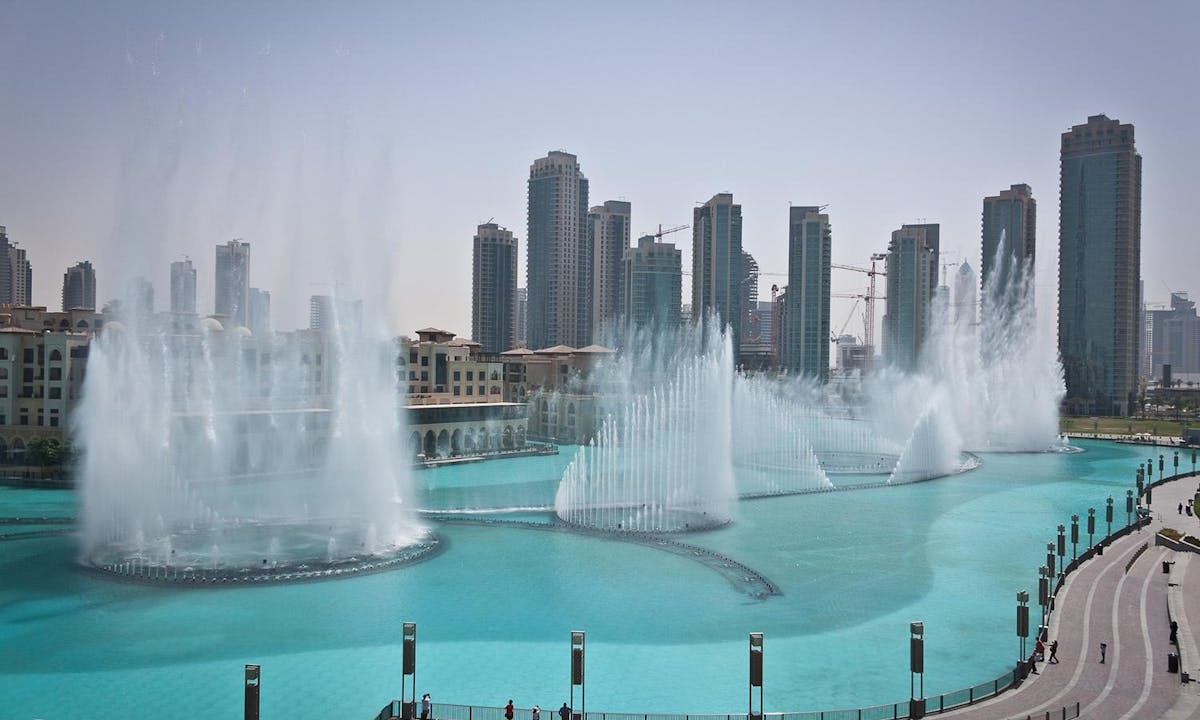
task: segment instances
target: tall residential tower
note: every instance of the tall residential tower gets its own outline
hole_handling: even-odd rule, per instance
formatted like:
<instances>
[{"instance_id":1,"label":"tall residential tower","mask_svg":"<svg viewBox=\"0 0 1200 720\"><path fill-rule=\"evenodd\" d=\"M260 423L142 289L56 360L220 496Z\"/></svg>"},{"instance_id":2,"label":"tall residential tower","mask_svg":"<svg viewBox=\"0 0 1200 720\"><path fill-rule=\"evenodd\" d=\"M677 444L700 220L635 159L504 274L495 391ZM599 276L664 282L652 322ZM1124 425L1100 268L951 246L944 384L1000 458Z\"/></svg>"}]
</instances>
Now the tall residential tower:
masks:
<instances>
[{"instance_id":1,"label":"tall residential tower","mask_svg":"<svg viewBox=\"0 0 1200 720\"><path fill-rule=\"evenodd\" d=\"M62 293L62 308L64 312L74 309L96 310L96 282L95 273L90 261L83 261L67 269L64 275Z\"/></svg>"},{"instance_id":2,"label":"tall residential tower","mask_svg":"<svg viewBox=\"0 0 1200 720\"><path fill-rule=\"evenodd\" d=\"M32 270L24 249L17 247L15 243L10 243L4 226L0 226L0 303L28 306L32 304Z\"/></svg>"},{"instance_id":3,"label":"tall residential tower","mask_svg":"<svg viewBox=\"0 0 1200 720\"><path fill-rule=\"evenodd\" d=\"M233 326L247 326L250 318L250 245L238 239L234 239L223 245L216 245L215 264L215 285L214 308L215 314L225 316Z\"/></svg>"},{"instance_id":4,"label":"tall residential tower","mask_svg":"<svg viewBox=\"0 0 1200 720\"><path fill-rule=\"evenodd\" d=\"M591 297L593 340L603 342L605 333L614 330L617 319L622 313L623 268L625 251L630 248L630 230L631 204L624 201L607 201L601 206L592 207L588 215L588 227L592 258L592 290Z\"/></svg>"},{"instance_id":5,"label":"tall residential tower","mask_svg":"<svg viewBox=\"0 0 1200 720\"><path fill-rule=\"evenodd\" d=\"M981 283L993 293L1007 293L1014 283L1022 282L1031 287L1035 253L1036 231L1036 202L1032 195L1030 186L1026 184L1014 184L1007 190L1002 191L996 196L985 197L983 201L982 230ZM999 255L1002 236L1004 240L1003 252ZM1031 277L1024 276L1027 271Z\"/></svg>"},{"instance_id":6,"label":"tall residential tower","mask_svg":"<svg viewBox=\"0 0 1200 720\"><path fill-rule=\"evenodd\" d=\"M480 343L482 352L496 355L516 347L517 322L517 263L518 243L512 232L494 223L478 225L473 241L472 304L472 339Z\"/></svg>"},{"instance_id":7,"label":"tall residential tower","mask_svg":"<svg viewBox=\"0 0 1200 720\"><path fill-rule=\"evenodd\" d=\"M746 278L743 269L741 206L733 203L732 193L719 193L702 205L694 209L693 218L692 289L691 313L692 319L705 322L711 313L723 328L727 326L731 328L734 358L740 351L741 305L742 283Z\"/></svg>"},{"instance_id":8,"label":"tall residential tower","mask_svg":"<svg viewBox=\"0 0 1200 720\"><path fill-rule=\"evenodd\" d=\"M185 259L181 261L171 262L170 267L170 312L177 314L196 314L196 271L190 259Z\"/></svg>"},{"instance_id":9,"label":"tall residential tower","mask_svg":"<svg viewBox=\"0 0 1200 720\"><path fill-rule=\"evenodd\" d=\"M910 370L916 368L924 340L928 333L931 307L937 285L940 242L940 226L936 224L905 225L893 232L886 259L887 286L886 313L883 319L883 343L885 360L896 367Z\"/></svg>"},{"instance_id":10,"label":"tall residential tower","mask_svg":"<svg viewBox=\"0 0 1200 720\"><path fill-rule=\"evenodd\" d=\"M1066 379L1066 409L1077 414L1128 415L1135 410L1137 390L1140 264L1140 240L1142 159L1135 149L1134 126L1098 114L1061 135L1059 259L1059 349Z\"/></svg>"},{"instance_id":11,"label":"tall residential tower","mask_svg":"<svg viewBox=\"0 0 1200 720\"><path fill-rule=\"evenodd\" d=\"M562 344L580 348L591 343L591 283L592 255L587 232L588 184L574 155L561 151L552 151L546 157L535 160L530 169L528 191L526 284L528 300L527 334L529 347L537 349Z\"/></svg>"},{"instance_id":12,"label":"tall residential tower","mask_svg":"<svg viewBox=\"0 0 1200 720\"><path fill-rule=\"evenodd\" d=\"M815 206L793 206L789 212L789 239L786 332L786 345L784 349L784 362L788 372L826 380L829 374L831 271L831 227L828 215Z\"/></svg>"}]
</instances>

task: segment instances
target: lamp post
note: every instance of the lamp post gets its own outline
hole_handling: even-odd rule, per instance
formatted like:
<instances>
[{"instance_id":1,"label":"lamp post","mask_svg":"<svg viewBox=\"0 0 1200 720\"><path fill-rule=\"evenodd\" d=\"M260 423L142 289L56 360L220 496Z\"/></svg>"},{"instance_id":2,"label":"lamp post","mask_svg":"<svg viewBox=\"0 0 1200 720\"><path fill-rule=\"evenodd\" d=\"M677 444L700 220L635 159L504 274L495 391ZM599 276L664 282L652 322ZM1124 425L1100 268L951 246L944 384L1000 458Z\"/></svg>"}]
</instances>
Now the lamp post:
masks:
<instances>
[{"instance_id":1,"label":"lamp post","mask_svg":"<svg viewBox=\"0 0 1200 720\"><path fill-rule=\"evenodd\" d=\"M416 622L404 622L402 626L402 667L401 700L401 717L405 720L412 720L414 714L413 710L416 700L416 684L415 675L416 653ZM411 701L406 700L406 693L411 681Z\"/></svg>"},{"instance_id":2,"label":"lamp post","mask_svg":"<svg viewBox=\"0 0 1200 720\"><path fill-rule=\"evenodd\" d=\"M1063 524L1059 524L1057 528L1057 543L1058 565L1060 573L1065 572L1065 543L1066 545L1065 527Z\"/></svg>"},{"instance_id":3,"label":"lamp post","mask_svg":"<svg viewBox=\"0 0 1200 720\"><path fill-rule=\"evenodd\" d=\"M1173 454L1173 461L1174 475L1178 476L1179 473L1178 469L1179 463L1179 451L1174 449Z\"/></svg>"},{"instance_id":4,"label":"lamp post","mask_svg":"<svg viewBox=\"0 0 1200 720\"><path fill-rule=\"evenodd\" d=\"M1133 511L1134 504L1133 499L1133 490L1127 490L1126 504L1127 518L1127 528L1131 523L1131 518Z\"/></svg>"},{"instance_id":5,"label":"lamp post","mask_svg":"<svg viewBox=\"0 0 1200 720\"><path fill-rule=\"evenodd\" d=\"M1111 496L1107 498L1106 511L1106 519L1108 527L1107 530L1107 536L1111 536L1111 527L1114 515L1114 500Z\"/></svg>"},{"instance_id":6,"label":"lamp post","mask_svg":"<svg viewBox=\"0 0 1200 720\"><path fill-rule=\"evenodd\" d=\"M1193 473L1197 472L1196 471L1197 459L1197 452L1194 448L1191 453L1191 463L1193 466Z\"/></svg>"},{"instance_id":7,"label":"lamp post","mask_svg":"<svg viewBox=\"0 0 1200 720\"><path fill-rule=\"evenodd\" d=\"M1137 497L1139 501L1144 491L1145 484L1142 470L1139 466L1138 472L1136 473L1135 482L1137 490Z\"/></svg>"},{"instance_id":8,"label":"lamp post","mask_svg":"<svg viewBox=\"0 0 1200 720\"><path fill-rule=\"evenodd\" d=\"M1079 518L1078 514L1073 514L1071 518L1071 532L1072 554L1073 560L1077 559L1077 546L1079 538Z\"/></svg>"},{"instance_id":9,"label":"lamp post","mask_svg":"<svg viewBox=\"0 0 1200 720\"><path fill-rule=\"evenodd\" d=\"M1049 572L1047 566L1041 566L1039 570L1038 595L1038 600L1042 610L1042 620L1039 626L1044 626L1046 622L1047 609L1049 601Z\"/></svg>"},{"instance_id":10,"label":"lamp post","mask_svg":"<svg viewBox=\"0 0 1200 720\"><path fill-rule=\"evenodd\" d=\"M1153 458L1147 459L1146 474L1149 477L1151 477L1153 473Z\"/></svg>"},{"instance_id":11,"label":"lamp post","mask_svg":"<svg viewBox=\"0 0 1200 720\"><path fill-rule=\"evenodd\" d=\"M755 718L754 705L754 689L757 688L759 692L758 712L756 717L761 717L763 712L763 633L759 632L749 633L749 689L748 718Z\"/></svg>"},{"instance_id":12,"label":"lamp post","mask_svg":"<svg viewBox=\"0 0 1200 720\"><path fill-rule=\"evenodd\" d=\"M1160 482L1163 478L1164 464L1164 455L1160 453L1159 458L1159 470Z\"/></svg>"},{"instance_id":13,"label":"lamp post","mask_svg":"<svg viewBox=\"0 0 1200 720\"><path fill-rule=\"evenodd\" d=\"M1093 538L1095 529L1095 508L1089 508L1087 522L1087 530L1089 537L1089 550L1094 546Z\"/></svg>"},{"instance_id":14,"label":"lamp post","mask_svg":"<svg viewBox=\"0 0 1200 720\"><path fill-rule=\"evenodd\" d=\"M1023 678L1025 676L1024 665L1026 658L1026 640L1029 635L1029 610L1028 605L1029 595L1027 591L1017 591L1017 608L1016 629L1019 640L1019 653L1017 665L1019 675Z\"/></svg>"},{"instance_id":15,"label":"lamp post","mask_svg":"<svg viewBox=\"0 0 1200 720\"><path fill-rule=\"evenodd\" d=\"M569 698L572 715L572 720L580 719L586 717L585 662L585 633L581 631L571 631L570 635L571 645L571 684ZM576 686L580 692L580 701L577 712L574 699Z\"/></svg>"},{"instance_id":16,"label":"lamp post","mask_svg":"<svg viewBox=\"0 0 1200 720\"><path fill-rule=\"evenodd\" d=\"M244 676L245 680L244 689L244 720L258 720L260 716L260 666L256 664L246 664Z\"/></svg>"},{"instance_id":17,"label":"lamp post","mask_svg":"<svg viewBox=\"0 0 1200 720\"><path fill-rule=\"evenodd\" d=\"M925 717L925 700L923 692L923 622L919 621L910 622L910 700L909 717L915 720ZM919 693L916 688L917 676L919 676Z\"/></svg>"}]
</instances>

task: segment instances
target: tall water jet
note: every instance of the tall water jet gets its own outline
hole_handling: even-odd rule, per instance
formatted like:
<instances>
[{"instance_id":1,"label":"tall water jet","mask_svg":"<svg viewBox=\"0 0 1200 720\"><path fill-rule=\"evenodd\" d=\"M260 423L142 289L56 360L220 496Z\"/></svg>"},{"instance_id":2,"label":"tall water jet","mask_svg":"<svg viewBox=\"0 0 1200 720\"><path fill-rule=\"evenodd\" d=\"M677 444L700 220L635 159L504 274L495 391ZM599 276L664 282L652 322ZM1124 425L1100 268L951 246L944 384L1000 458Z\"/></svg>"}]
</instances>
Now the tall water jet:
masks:
<instances>
[{"instance_id":1,"label":"tall water jet","mask_svg":"<svg viewBox=\"0 0 1200 720\"><path fill-rule=\"evenodd\" d=\"M80 481L82 532L80 562L90 567L147 578L193 581L279 581L375 569L413 560L437 544L404 503L410 494L407 466L399 457L400 423L393 342L352 333L303 331L255 339L243 328L225 329L216 319L205 319L193 324L138 328L111 321L91 344L83 396L73 430L82 450Z\"/></svg>"},{"instance_id":2,"label":"tall water jet","mask_svg":"<svg viewBox=\"0 0 1200 720\"><path fill-rule=\"evenodd\" d=\"M803 492L833 488L823 469L814 450L813 438L822 422L810 403L796 397L788 397L786 384L765 378L739 376L735 383L732 437L733 464L737 470L737 490L742 497Z\"/></svg>"},{"instance_id":3,"label":"tall water jet","mask_svg":"<svg viewBox=\"0 0 1200 720\"><path fill-rule=\"evenodd\" d=\"M732 406L733 359L730 338L721 335L709 341L704 352L680 358L671 374L644 393L624 396L619 406L611 408L594 440L579 449L563 475L555 498L555 514L565 522L597 529L626 532L666 532L695 530L729 523L735 495L730 450ZM631 369L628 360L617 366L612 386L620 384L615 378Z\"/></svg>"}]
</instances>

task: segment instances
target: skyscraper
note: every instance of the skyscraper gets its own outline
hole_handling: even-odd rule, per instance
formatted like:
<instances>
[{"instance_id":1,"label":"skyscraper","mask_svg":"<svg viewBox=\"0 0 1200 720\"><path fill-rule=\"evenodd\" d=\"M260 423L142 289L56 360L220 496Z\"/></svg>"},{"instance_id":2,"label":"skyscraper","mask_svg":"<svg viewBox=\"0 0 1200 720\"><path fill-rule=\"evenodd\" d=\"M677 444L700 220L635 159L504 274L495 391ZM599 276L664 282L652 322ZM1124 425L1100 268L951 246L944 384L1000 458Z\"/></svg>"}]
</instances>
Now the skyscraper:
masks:
<instances>
[{"instance_id":1,"label":"skyscraper","mask_svg":"<svg viewBox=\"0 0 1200 720\"><path fill-rule=\"evenodd\" d=\"M1059 350L1065 372L1067 410L1083 414L1126 415L1134 410L1137 390L1140 267L1141 157L1135 150L1134 126L1097 114L1061 135L1059 259Z\"/></svg>"},{"instance_id":2,"label":"skyscraper","mask_svg":"<svg viewBox=\"0 0 1200 720\"><path fill-rule=\"evenodd\" d=\"M815 206L793 206L789 213L789 247L787 301L789 305L787 315L787 342L784 358L788 372L826 380L829 374L831 269L831 229L829 216Z\"/></svg>"},{"instance_id":3,"label":"skyscraper","mask_svg":"<svg viewBox=\"0 0 1200 720\"><path fill-rule=\"evenodd\" d=\"M607 201L601 206L592 207L588 215L588 228L592 259L592 288L591 299L593 340L600 342L604 333L612 329L622 310L624 252L630 247L630 228L631 206L627 201Z\"/></svg>"},{"instance_id":4,"label":"skyscraper","mask_svg":"<svg viewBox=\"0 0 1200 720\"><path fill-rule=\"evenodd\" d=\"M216 245L214 310L215 314L225 316L233 326L248 326L249 314L250 245L238 239L234 239L223 245Z\"/></svg>"},{"instance_id":5,"label":"skyscraper","mask_svg":"<svg viewBox=\"0 0 1200 720\"><path fill-rule=\"evenodd\" d=\"M515 345L522 347L527 347L527 289L520 286L517 290L516 326Z\"/></svg>"},{"instance_id":6,"label":"skyscraper","mask_svg":"<svg viewBox=\"0 0 1200 720\"><path fill-rule=\"evenodd\" d=\"M1017 282L1025 282L1032 285L1035 256L1036 232L1036 202L1032 195L1030 186L1026 184L1015 184L997 195L983 198L981 276L984 287L996 292L1004 293ZM1002 256L997 257L1002 235L1004 239L1004 251ZM1031 277L1024 276L1027 271Z\"/></svg>"},{"instance_id":7,"label":"skyscraper","mask_svg":"<svg viewBox=\"0 0 1200 720\"><path fill-rule=\"evenodd\" d=\"M28 306L32 304L32 270L24 249L17 247L15 243L10 243L4 226L0 226L0 303Z\"/></svg>"},{"instance_id":8,"label":"skyscraper","mask_svg":"<svg viewBox=\"0 0 1200 720\"><path fill-rule=\"evenodd\" d=\"M310 329L326 333L331 333L339 329L351 333L360 331L362 326L362 314L363 304L361 300L350 301L337 298L331 295L312 295L310 299Z\"/></svg>"},{"instance_id":9,"label":"skyscraper","mask_svg":"<svg viewBox=\"0 0 1200 720\"><path fill-rule=\"evenodd\" d=\"M180 314L196 314L196 272L189 258L182 261L172 262L170 266L170 312Z\"/></svg>"},{"instance_id":10,"label":"skyscraper","mask_svg":"<svg viewBox=\"0 0 1200 720\"><path fill-rule=\"evenodd\" d=\"M676 329L681 323L682 275L682 253L673 243L656 242L655 236L641 236L636 246L628 249L624 252L623 285L623 304L626 319L630 326L639 329L647 329L656 334L659 329Z\"/></svg>"},{"instance_id":11,"label":"skyscraper","mask_svg":"<svg viewBox=\"0 0 1200 720\"><path fill-rule=\"evenodd\" d=\"M249 309L247 315L247 326L255 337L268 337L271 333L271 297L269 291L256 288L249 288Z\"/></svg>"},{"instance_id":12,"label":"skyscraper","mask_svg":"<svg viewBox=\"0 0 1200 720\"><path fill-rule=\"evenodd\" d=\"M94 271L90 261L83 261L67 269L64 275L62 294L62 311L77 309L96 310L96 280Z\"/></svg>"},{"instance_id":13,"label":"skyscraper","mask_svg":"<svg viewBox=\"0 0 1200 720\"><path fill-rule=\"evenodd\" d=\"M924 340L928 332L931 306L937 286L940 228L938 224L905 225L892 233L886 260L887 286L886 313L883 319L884 358L891 364L902 369L912 369L916 367Z\"/></svg>"},{"instance_id":14,"label":"skyscraper","mask_svg":"<svg viewBox=\"0 0 1200 720\"><path fill-rule=\"evenodd\" d=\"M740 349L741 307L742 282L746 279L743 267L741 206L733 203L732 193L719 193L693 211L692 301L692 319L706 322L710 313L714 314L721 327L731 327L734 357L738 356Z\"/></svg>"},{"instance_id":15,"label":"skyscraper","mask_svg":"<svg viewBox=\"0 0 1200 720\"><path fill-rule=\"evenodd\" d=\"M512 232L494 223L478 225L473 241L472 339L480 343L482 353L497 354L514 348L516 344L516 299L518 243Z\"/></svg>"},{"instance_id":16,"label":"skyscraper","mask_svg":"<svg viewBox=\"0 0 1200 720\"><path fill-rule=\"evenodd\" d=\"M128 305L127 316L143 322L153 317L155 296L153 284L143 276L136 276L129 281L126 288L126 301Z\"/></svg>"},{"instance_id":17,"label":"skyscraper","mask_svg":"<svg viewBox=\"0 0 1200 720\"><path fill-rule=\"evenodd\" d=\"M552 151L546 157L535 160L530 169L528 187L526 284L528 296L527 334L529 347L542 348L562 344L577 347L585 346L591 343L591 281L592 255L587 232L588 184L574 155L560 151Z\"/></svg>"}]
</instances>

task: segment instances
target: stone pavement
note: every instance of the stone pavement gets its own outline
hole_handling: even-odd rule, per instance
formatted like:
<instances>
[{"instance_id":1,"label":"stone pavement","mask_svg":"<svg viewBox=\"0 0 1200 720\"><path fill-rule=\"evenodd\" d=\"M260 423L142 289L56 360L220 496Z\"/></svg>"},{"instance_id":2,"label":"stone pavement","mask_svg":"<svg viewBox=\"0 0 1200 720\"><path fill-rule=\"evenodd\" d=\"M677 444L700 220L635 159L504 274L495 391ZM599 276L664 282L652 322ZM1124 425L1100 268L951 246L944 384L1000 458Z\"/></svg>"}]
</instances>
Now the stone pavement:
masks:
<instances>
[{"instance_id":1,"label":"stone pavement","mask_svg":"<svg viewBox=\"0 0 1200 720\"><path fill-rule=\"evenodd\" d=\"M1079 703L1080 717L1101 720L1126 720L1156 718L1200 720L1200 660L1196 650L1200 623L1200 557L1155 545L1155 532L1165 526L1200 537L1200 518L1178 513L1179 504L1193 498L1200 480L1191 476L1167 482L1152 490L1151 523L1146 528L1119 538L1070 574L1056 596L1049 624L1049 639L1058 639L1058 664L1037 663L1038 675L1031 674L1019 687L970 707L945 713L941 717L993 719L1059 716L1067 706L1067 717L1074 717L1075 703ZM1167 672L1168 653L1181 653L1181 669L1191 674L1192 682L1181 684L1181 675ZM1179 648L1169 643L1170 619L1178 622ZM1032 626L1041 619L1035 593L1030 610ZM1114 519L1124 520L1124 498L1114 498L1118 511ZM1107 643L1105 663L1100 663L1100 643ZM1170 563L1170 573L1163 573L1163 561ZM1172 607L1168 615L1168 594Z\"/></svg>"}]
</instances>

